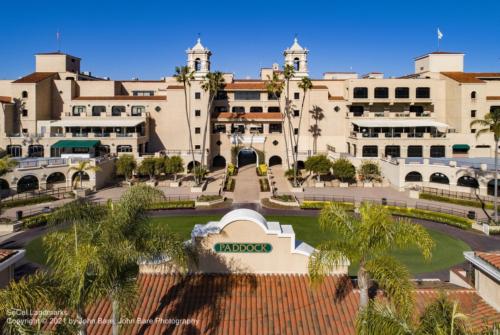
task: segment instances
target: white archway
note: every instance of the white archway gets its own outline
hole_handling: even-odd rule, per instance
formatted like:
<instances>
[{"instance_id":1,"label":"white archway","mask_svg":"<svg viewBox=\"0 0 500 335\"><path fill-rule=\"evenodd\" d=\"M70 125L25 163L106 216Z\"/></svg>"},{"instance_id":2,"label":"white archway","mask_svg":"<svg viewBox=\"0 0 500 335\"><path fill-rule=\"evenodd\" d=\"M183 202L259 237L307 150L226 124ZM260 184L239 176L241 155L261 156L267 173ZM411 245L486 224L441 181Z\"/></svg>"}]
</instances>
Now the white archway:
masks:
<instances>
[{"instance_id":1,"label":"white archway","mask_svg":"<svg viewBox=\"0 0 500 335\"><path fill-rule=\"evenodd\" d=\"M245 151L248 152L252 151L255 156L255 163L257 167L259 164L259 156L257 152L254 148L250 147L244 147L239 150L236 156L236 166L239 167L240 167L240 154ZM250 164L246 164L244 165L249 165L253 163L248 163Z\"/></svg>"}]
</instances>

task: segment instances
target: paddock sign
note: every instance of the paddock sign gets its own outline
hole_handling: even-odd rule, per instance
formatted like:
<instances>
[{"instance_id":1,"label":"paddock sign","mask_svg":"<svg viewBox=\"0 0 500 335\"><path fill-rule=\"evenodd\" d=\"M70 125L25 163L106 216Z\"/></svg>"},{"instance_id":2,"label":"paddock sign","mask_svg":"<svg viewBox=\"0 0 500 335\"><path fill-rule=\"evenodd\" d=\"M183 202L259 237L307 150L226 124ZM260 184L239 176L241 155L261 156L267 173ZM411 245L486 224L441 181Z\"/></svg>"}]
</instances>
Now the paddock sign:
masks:
<instances>
[{"instance_id":1,"label":"paddock sign","mask_svg":"<svg viewBox=\"0 0 500 335\"><path fill-rule=\"evenodd\" d=\"M272 251L272 245L268 243L216 243L214 246L214 251L217 253L268 253Z\"/></svg>"}]
</instances>

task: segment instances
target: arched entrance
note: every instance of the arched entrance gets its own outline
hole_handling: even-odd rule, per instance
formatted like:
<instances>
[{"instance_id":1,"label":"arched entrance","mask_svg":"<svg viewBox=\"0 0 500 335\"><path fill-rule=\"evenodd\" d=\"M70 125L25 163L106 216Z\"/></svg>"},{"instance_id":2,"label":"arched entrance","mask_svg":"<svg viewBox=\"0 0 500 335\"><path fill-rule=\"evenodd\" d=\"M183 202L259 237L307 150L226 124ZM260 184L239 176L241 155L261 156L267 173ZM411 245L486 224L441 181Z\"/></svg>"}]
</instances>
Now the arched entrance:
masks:
<instances>
[{"instance_id":1,"label":"arched entrance","mask_svg":"<svg viewBox=\"0 0 500 335\"><path fill-rule=\"evenodd\" d=\"M281 165L282 164L282 160L280 156L275 155L275 156L270 157L269 162L269 166Z\"/></svg>"},{"instance_id":2,"label":"arched entrance","mask_svg":"<svg viewBox=\"0 0 500 335\"><path fill-rule=\"evenodd\" d=\"M461 176L457 181L457 186L467 187L472 188L479 188L479 184L476 178L469 176Z\"/></svg>"},{"instance_id":3,"label":"arched entrance","mask_svg":"<svg viewBox=\"0 0 500 335\"><path fill-rule=\"evenodd\" d=\"M73 174L72 179L72 185L77 188L83 187L87 184L90 179L90 177L87 172L83 172L77 172Z\"/></svg>"},{"instance_id":4,"label":"arched entrance","mask_svg":"<svg viewBox=\"0 0 500 335\"><path fill-rule=\"evenodd\" d=\"M489 181L487 185L487 194L491 196L494 196L495 184L495 180L493 179ZM497 196L500 196L500 178L497 182Z\"/></svg>"},{"instance_id":5,"label":"arched entrance","mask_svg":"<svg viewBox=\"0 0 500 335\"><path fill-rule=\"evenodd\" d=\"M47 177L46 181L47 185L46 185L48 190L49 189L66 186L66 177L63 173L59 172L54 172Z\"/></svg>"},{"instance_id":6,"label":"arched entrance","mask_svg":"<svg viewBox=\"0 0 500 335\"><path fill-rule=\"evenodd\" d=\"M304 170L305 168L305 162L301 160L298 160L297 163L297 169L300 170Z\"/></svg>"},{"instance_id":7,"label":"arched entrance","mask_svg":"<svg viewBox=\"0 0 500 335\"><path fill-rule=\"evenodd\" d=\"M20 193L29 191L38 190L39 188L39 181L37 177L32 175L29 175L21 177L17 183L17 192Z\"/></svg>"},{"instance_id":8,"label":"arched entrance","mask_svg":"<svg viewBox=\"0 0 500 335\"><path fill-rule=\"evenodd\" d=\"M254 164L258 165L258 158L256 153L254 149L250 148L244 148L239 151L237 158L237 166L240 168L244 166Z\"/></svg>"},{"instance_id":9,"label":"arched entrance","mask_svg":"<svg viewBox=\"0 0 500 335\"><path fill-rule=\"evenodd\" d=\"M187 168L187 170L190 174L191 172L195 166L200 166L201 164L200 162L196 161L192 161L188 163Z\"/></svg>"},{"instance_id":10,"label":"arched entrance","mask_svg":"<svg viewBox=\"0 0 500 335\"><path fill-rule=\"evenodd\" d=\"M212 161L212 167L217 169L224 168L225 168L226 164L226 160L223 156L219 155L218 155L214 157Z\"/></svg>"}]
</instances>

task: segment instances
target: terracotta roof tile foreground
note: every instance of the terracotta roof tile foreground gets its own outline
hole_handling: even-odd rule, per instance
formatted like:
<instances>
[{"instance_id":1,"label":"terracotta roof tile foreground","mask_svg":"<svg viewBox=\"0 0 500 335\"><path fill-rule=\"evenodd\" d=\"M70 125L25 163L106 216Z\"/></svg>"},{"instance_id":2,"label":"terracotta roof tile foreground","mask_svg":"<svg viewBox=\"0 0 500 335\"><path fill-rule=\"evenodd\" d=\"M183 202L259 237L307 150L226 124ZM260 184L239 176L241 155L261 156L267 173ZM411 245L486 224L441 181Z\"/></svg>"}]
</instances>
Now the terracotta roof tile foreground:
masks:
<instances>
[{"instance_id":1,"label":"terracotta roof tile foreground","mask_svg":"<svg viewBox=\"0 0 500 335\"><path fill-rule=\"evenodd\" d=\"M18 251L6 249L0 249L0 263L6 260L15 254Z\"/></svg>"},{"instance_id":2,"label":"terracotta roof tile foreground","mask_svg":"<svg viewBox=\"0 0 500 335\"><path fill-rule=\"evenodd\" d=\"M10 103L12 102L12 98L7 96L0 96L0 103Z\"/></svg>"},{"instance_id":3,"label":"terracotta roof tile foreground","mask_svg":"<svg viewBox=\"0 0 500 335\"><path fill-rule=\"evenodd\" d=\"M35 72L28 75L14 81L13 83L37 83L44 80L56 75L58 74L55 72Z\"/></svg>"},{"instance_id":4,"label":"terracotta roof tile foreground","mask_svg":"<svg viewBox=\"0 0 500 335\"><path fill-rule=\"evenodd\" d=\"M227 119L248 120L262 119L277 120L281 120L282 118L281 113L239 113L224 112L217 114L215 117L218 119Z\"/></svg>"},{"instance_id":5,"label":"terracotta roof tile foreground","mask_svg":"<svg viewBox=\"0 0 500 335\"><path fill-rule=\"evenodd\" d=\"M500 73L489 73L485 72L481 73L465 72L440 72L444 75L458 82L463 83L484 83L484 80L479 79L482 78L486 78L491 77L496 78L500 78Z\"/></svg>"},{"instance_id":6,"label":"terracotta roof tile foreground","mask_svg":"<svg viewBox=\"0 0 500 335\"><path fill-rule=\"evenodd\" d=\"M167 96L137 96L123 95L120 95L116 96L84 96L76 97L72 100L167 100Z\"/></svg>"},{"instance_id":7,"label":"terracotta roof tile foreground","mask_svg":"<svg viewBox=\"0 0 500 335\"><path fill-rule=\"evenodd\" d=\"M354 326L359 300L359 292L353 289L349 277L330 276L316 289L311 288L308 277L304 275L192 275L184 277L177 275L158 275L151 274L139 276L139 299L133 315L134 322L138 317L143 320L142 324L135 322L127 326L123 334L298 334L355 334ZM473 290L447 290L450 299L459 301L462 313L472 316L470 320L475 327L483 326L486 319L489 322L500 321L500 314L482 300ZM90 307L87 314L90 321L100 318L111 320L111 307L109 301L104 300ZM416 290L417 309L422 310L425 305L439 296L438 290ZM88 334L111 334L111 325L102 322L89 325ZM168 320L176 320L183 323L175 325ZM149 325L146 320L153 320Z\"/></svg>"},{"instance_id":8,"label":"terracotta roof tile foreground","mask_svg":"<svg viewBox=\"0 0 500 335\"><path fill-rule=\"evenodd\" d=\"M475 255L491 265L495 267L499 270L500 270L500 251L496 251L498 252L476 252Z\"/></svg>"}]
</instances>

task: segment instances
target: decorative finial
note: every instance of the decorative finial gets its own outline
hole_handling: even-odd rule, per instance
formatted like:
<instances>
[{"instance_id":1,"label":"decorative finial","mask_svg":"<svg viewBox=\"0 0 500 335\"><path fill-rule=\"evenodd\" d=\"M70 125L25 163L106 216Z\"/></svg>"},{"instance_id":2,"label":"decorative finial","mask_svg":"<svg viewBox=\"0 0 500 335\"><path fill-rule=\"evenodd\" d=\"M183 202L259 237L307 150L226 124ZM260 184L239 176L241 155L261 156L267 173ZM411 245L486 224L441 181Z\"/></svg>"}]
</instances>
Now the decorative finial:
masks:
<instances>
[{"instance_id":1,"label":"decorative finial","mask_svg":"<svg viewBox=\"0 0 500 335\"><path fill-rule=\"evenodd\" d=\"M200 43L201 41L201 33L198 33L197 36L198 36L197 39L197 43Z\"/></svg>"},{"instance_id":2,"label":"decorative finial","mask_svg":"<svg viewBox=\"0 0 500 335\"><path fill-rule=\"evenodd\" d=\"M294 38L294 42L297 43L298 43L298 35L299 34L295 33Z\"/></svg>"}]
</instances>

